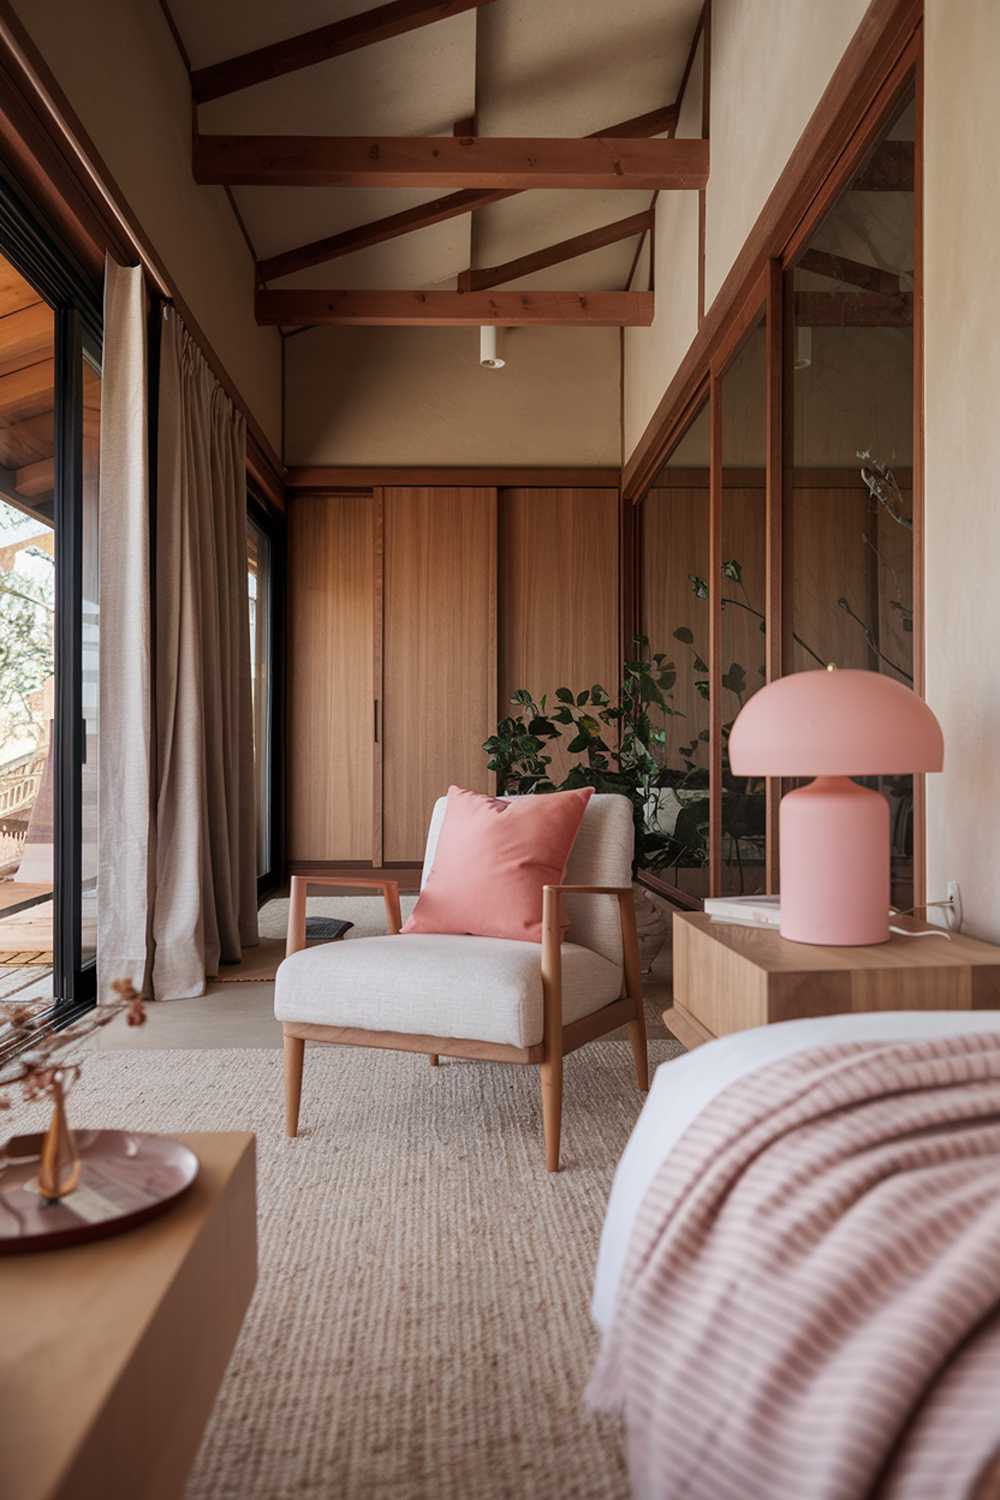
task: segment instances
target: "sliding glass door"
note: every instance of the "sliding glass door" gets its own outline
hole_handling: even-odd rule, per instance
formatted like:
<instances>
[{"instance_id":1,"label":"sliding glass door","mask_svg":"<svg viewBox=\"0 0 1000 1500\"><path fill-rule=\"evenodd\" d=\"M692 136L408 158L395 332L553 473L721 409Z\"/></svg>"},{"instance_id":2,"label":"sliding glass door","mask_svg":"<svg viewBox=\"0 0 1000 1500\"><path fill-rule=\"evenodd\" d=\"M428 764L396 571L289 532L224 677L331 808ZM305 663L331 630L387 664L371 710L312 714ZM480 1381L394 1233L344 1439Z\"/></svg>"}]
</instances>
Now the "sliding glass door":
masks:
<instances>
[{"instance_id":1,"label":"sliding glass door","mask_svg":"<svg viewBox=\"0 0 1000 1500\"><path fill-rule=\"evenodd\" d=\"M47 233L14 186L0 178L0 1000L52 999L62 1009L91 1001L95 993L97 882L99 711L99 555L100 293Z\"/></svg>"}]
</instances>

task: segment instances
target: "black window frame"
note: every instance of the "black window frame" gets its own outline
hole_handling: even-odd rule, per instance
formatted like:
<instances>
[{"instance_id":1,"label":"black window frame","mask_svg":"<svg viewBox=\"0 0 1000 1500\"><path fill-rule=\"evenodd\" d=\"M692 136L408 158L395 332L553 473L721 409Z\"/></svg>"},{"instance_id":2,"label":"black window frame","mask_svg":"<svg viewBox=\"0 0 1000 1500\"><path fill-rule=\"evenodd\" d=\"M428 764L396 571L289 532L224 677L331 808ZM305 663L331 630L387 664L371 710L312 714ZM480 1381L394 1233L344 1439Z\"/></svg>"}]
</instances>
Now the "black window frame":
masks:
<instances>
[{"instance_id":1,"label":"black window frame","mask_svg":"<svg viewBox=\"0 0 1000 1500\"><path fill-rule=\"evenodd\" d=\"M54 411L55 436L53 525L56 535L55 560L55 720L53 742L54 863L53 878L53 1020L59 1024L97 1003L97 958L83 963L81 948L82 843L81 777L85 745L82 692L83 411L83 363L86 354L100 370L103 332L103 289L101 283L45 221L4 162L0 161L0 252L52 308L55 314Z\"/></svg>"}]
</instances>

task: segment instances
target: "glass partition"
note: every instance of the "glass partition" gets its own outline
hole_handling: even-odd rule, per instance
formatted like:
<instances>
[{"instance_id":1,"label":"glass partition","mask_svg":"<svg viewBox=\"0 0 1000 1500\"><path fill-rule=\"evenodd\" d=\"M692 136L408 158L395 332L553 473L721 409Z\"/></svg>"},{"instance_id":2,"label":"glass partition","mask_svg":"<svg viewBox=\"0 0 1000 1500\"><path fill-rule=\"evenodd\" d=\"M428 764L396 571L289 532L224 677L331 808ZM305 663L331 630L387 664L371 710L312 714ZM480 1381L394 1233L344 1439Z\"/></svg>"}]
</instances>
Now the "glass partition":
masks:
<instances>
[{"instance_id":1,"label":"glass partition","mask_svg":"<svg viewBox=\"0 0 1000 1500\"><path fill-rule=\"evenodd\" d=\"M652 708L651 720L658 737L654 750L662 768L647 800L647 831L653 836L649 858L650 873L687 895L702 898L708 894L709 858L709 621L707 580L709 553L709 410L705 401L662 468L640 509L642 571L641 576L641 631L648 653L673 663L673 679L662 708Z\"/></svg>"},{"instance_id":2,"label":"glass partition","mask_svg":"<svg viewBox=\"0 0 1000 1500\"><path fill-rule=\"evenodd\" d=\"M743 705L766 681L766 596L767 574L766 475L766 340L763 312L720 379L722 454L721 516L721 576L714 582L720 591L720 641L719 680L721 736L721 817L720 894L760 894L766 890L766 785L764 779L735 777L729 767L728 742L731 726Z\"/></svg>"},{"instance_id":3,"label":"glass partition","mask_svg":"<svg viewBox=\"0 0 1000 1500\"><path fill-rule=\"evenodd\" d=\"M789 616L782 647L786 672L829 664L884 672L912 687L914 680L913 621L914 138L915 108L911 92L866 156L839 199L815 229L785 277L790 334L786 364L786 469L783 541ZM913 903L913 779L908 775L871 780L890 800L893 835L893 901L905 908Z\"/></svg>"}]
</instances>

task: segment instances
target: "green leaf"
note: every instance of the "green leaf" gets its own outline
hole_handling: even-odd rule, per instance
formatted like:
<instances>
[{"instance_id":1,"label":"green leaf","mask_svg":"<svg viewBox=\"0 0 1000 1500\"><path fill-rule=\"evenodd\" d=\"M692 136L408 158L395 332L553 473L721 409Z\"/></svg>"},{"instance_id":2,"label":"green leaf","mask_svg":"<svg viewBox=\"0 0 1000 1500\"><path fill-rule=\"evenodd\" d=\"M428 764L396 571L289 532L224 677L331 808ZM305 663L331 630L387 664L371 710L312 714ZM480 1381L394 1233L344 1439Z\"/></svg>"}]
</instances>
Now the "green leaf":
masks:
<instances>
[{"instance_id":1,"label":"green leaf","mask_svg":"<svg viewBox=\"0 0 1000 1500\"><path fill-rule=\"evenodd\" d=\"M600 724L596 719L588 715L581 715L577 722L581 730L591 735L599 735L600 731Z\"/></svg>"},{"instance_id":2,"label":"green leaf","mask_svg":"<svg viewBox=\"0 0 1000 1500\"><path fill-rule=\"evenodd\" d=\"M510 701L513 703L525 706L530 706L532 702L530 693L526 689L520 688L514 692Z\"/></svg>"},{"instance_id":3,"label":"green leaf","mask_svg":"<svg viewBox=\"0 0 1000 1500\"><path fill-rule=\"evenodd\" d=\"M588 703L589 699L589 694L585 689L576 696L576 706L582 706Z\"/></svg>"},{"instance_id":4,"label":"green leaf","mask_svg":"<svg viewBox=\"0 0 1000 1500\"><path fill-rule=\"evenodd\" d=\"M601 685L595 683L590 690L591 702L595 705L602 705L607 704L610 700L608 693Z\"/></svg>"},{"instance_id":5,"label":"green leaf","mask_svg":"<svg viewBox=\"0 0 1000 1500\"><path fill-rule=\"evenodd\" d=\"M694 638L693 633L687 626L682 626L675 629L673 633L674 638L686 644L693 644Z\"/></svg>"},{"instance_id":6,"label":"green leaf","mask_svg":"<svg viewBox=\"0 0 1000 1500\"><path fill-rule=\"evenodd\" d=\"M694 661L694 668L696 671L709 672L709 665L698 655L696 655Z\"/></svg>"},{"instance_id":7,"label":"green leaf","mask_svg":"<svg viewBox=\"0 0 1000 1500\"><path fill-rule=\"evenodd\" d=\"M573 754L585 752L590 742L588 734L582 733L576 736L568 745L568 752Z\"/></svg>"},{"instance_id":8,"label":"green leaf","mask_svg":"<svg viewBox=\"0 0 1000 1500\"><path fill-rule=\"evenodd\" d=\"M723 576L728 579L738 583L742 583L742 568L740 562L734 559L723 562L722 569Z\"/></svg>"},{"instance_id":9,"label":"green leaf","mask_svg":"<svg viewBox=\"0 0 1000 1500\"><path fill-rule=\"evenodd\" d=\"M535 717L528 722L528 733L533 736L539 736L545 738L552 738L557 736L559 732L548 717Z\"/></svg>"},{"instance_id":10,"label":"green leaf","mask_svg":"<svg viewBox=\"0 0 1000 1500\"><path fill-rule=\"evenodd\" d=\"M561 687L556 690L555 696L558 701L562 703L571 705L575 704L575 697L571 690L565 687Z\"/></svg>"},{"instance_id":11,"label":"green leaf","mask_svg":"<svg viewBox=\"0 0 1000 1500\"><path fill-rule=\"evenodd\" d=\"M696 575L688 575L693 591L698 598L703 599L708 599L709 595L709 590L707 582L702 578Z\"/></svg>"},{"instance_id":12,"label":"green leaf","mask_svg":"<svg viewBox=\"0 0 1000 1500\"><path fill-rule=\"evenodd\" d=\"M552 713L551 717L554 722L566 725L574 723L573 715L568 707L562 707Z\"/></svg>"},{"instance_id":13,"label":"green leaf","mask_svg":"<svg viewBox=\"0 0 1000 1500\"><path fill-rule=\"evenodd\" d=\"M747 682L745 669L738 663L732 662L722 678L722 685L729 690L737 694L741 694L745 691Z\"/></svg>"},{"instance_id":14,"label":"green leaf","mask_svg":"<svg viewBox=\"0 0 1000 1500\"><path fill-rule=\"evenodd\" d=\"M707 701L710 697L710 686L707 679L697 679L695 682L695 687L700 696Z\"/></svg>"}]
</instances>

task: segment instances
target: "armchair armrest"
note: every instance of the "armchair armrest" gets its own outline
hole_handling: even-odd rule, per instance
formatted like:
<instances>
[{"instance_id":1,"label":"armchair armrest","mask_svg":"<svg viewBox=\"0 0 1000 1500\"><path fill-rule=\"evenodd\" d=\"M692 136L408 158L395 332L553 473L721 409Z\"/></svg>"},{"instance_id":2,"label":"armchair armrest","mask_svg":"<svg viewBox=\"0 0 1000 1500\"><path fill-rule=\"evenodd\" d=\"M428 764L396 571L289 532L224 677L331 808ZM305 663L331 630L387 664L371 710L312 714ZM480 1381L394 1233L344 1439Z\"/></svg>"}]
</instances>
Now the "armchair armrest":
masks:
<instances>
[{"instance_id":1,"label":"armchair armrest","mask_svg":"<svg viewBox=\"0 0 1000 1500\"><path fill-rule=\"evenodd\" d=\"M399 934L401 925L401 916L398 881L379 877L348 875L296 875L291 878L289 911L286 942L286 958L306 946L306 899L309 885L318 885L343 888L365 887L383 891L388 931L391 935Z\"/></svg>"},{"instance_id":2,"label":"armchair armrest","mask_svg":"<svg viewBox=\"0 0 1000 1500\"><path fill-rule=\"evenodd\" d=\"M561 908L563 894L582 894L612 896L618 899L622 938L623 960L627 994L641 996L641 969L632 886L546 885L543 889L542 948L541 966L544 1003L544 1027L546 1039L558 1035L562 1027L561 970Z\"/></svg>"}]
</instances>

